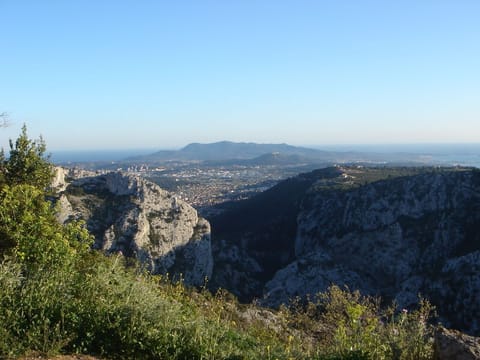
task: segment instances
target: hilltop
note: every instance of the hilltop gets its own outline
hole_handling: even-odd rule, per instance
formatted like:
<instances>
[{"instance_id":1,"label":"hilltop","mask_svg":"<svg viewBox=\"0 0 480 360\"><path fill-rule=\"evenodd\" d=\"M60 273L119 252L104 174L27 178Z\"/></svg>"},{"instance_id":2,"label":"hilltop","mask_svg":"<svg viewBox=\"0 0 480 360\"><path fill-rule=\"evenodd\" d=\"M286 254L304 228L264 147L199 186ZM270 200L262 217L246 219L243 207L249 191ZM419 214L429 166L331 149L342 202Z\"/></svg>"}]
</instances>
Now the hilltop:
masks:
<instances>
[{"instance_id":1,"label":"hilltop","mask_svg":"<svg viewBox=\"0 0 480 360\"><path fill-rule=\"evenodd\" d=\"M189 144L180 151L183 153L195 154L198 158L206 160L219 159L248 159L271 153L278 153L286 155L298 155L314 157L322 155L328 155L328 152L311 149L302 147L298 147L286 144L263 144L248 142L250 143L223 141L219 142L207 144L195 143Z\"/></svg>"},{"instance_id":2,"label":"hilltop","mask_svg":"<svg viewBox=\"0 0 480 360\"><path fill-rule=\"evenodd\" d=\"M301 147L298 147L286 144L264 144L240 142L222 141L221 142L209 143L205 144L199 143L191 143L179 150L163 150L147 155L131 158L131 160L152 162L157 161L216 161L238 159L252 159L266 154L277 153L284 155L296 155L312 159L317 159L332 160L335 154L330 152Z\"/></svg>"}]
</instances>

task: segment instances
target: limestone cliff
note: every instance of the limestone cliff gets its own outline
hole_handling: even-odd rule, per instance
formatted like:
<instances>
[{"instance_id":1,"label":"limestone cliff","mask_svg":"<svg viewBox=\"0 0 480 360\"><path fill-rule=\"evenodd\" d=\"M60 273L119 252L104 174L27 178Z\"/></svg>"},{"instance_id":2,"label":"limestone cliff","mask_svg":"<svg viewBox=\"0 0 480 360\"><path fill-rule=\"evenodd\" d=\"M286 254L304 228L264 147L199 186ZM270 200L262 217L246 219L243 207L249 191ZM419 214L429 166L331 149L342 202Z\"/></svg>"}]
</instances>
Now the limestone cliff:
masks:
<instances>
[{"instance_id":1,"label":"limestone cliff","mask_svg":"<svg viewBox=\"0 0 480 360\"><path fill-rule=\"evenodd\" d=\"M250 274L246 268L236 270L264 284L263 293L252 294L258 297L264 296L263 303L274 307L296 296L304 296L322 291L332 284L347 285L366 294L379 295L388 300L396 300L401 307L410 307L418 301L418 294L428 298L436 305L442 321L447 325L476 334L480 333L480 179L480 171L472 169L439 169L435 168L415 169L370 169L358 167L336 167L302 175L272 189L268 199L272 204L292 193L292 189L301 189L290 202L283 205L296 209L293 218L296 227L284 228L290 235L290 242L278 241L284 235L278 231L290 218L279 221L286 212L278 213L274 219L265 213L262 219L263 223L276 225L262 228L264 232L253 235L249 229L233 234L226 232L221 235L221 240L228 243L230 237L238 240L230 241L243 252L257 261L260 269L267 267L264 260L269 253L288 254L285 264L267 270L274 276L264 276L268 273ZM269 205L262 202L254 203L259 213ZM243 295L242 290L233 286L231 290ZM268 242L268 249L258 246ZM241 212L236 212L236 218L241 218ZM229 262L224 258L221 264Z\"/></svg>"},{"instance_id":2,"label":"limestone cliff","mask_svg":"<svg viewBox=\"0 0 480 360\"><path fill-rule=\"evenodd\" d=\"M386 298L394 299L403 307L411 306L418 301L418 294L428 297L437 305L440 314L449 325L475 332L480 331L478 316L471 316L480 313L480 221L480 171L451 171L425 174L375 182L355 189L331 191L312 187L306 195L297 218L297 234L294 242L296 260L276 274L266 286L266 293L270 303L278 303L294 296L322 291L331 283L346 284L365 293L381 295Z\"/></svg>"},{"instance_id":3,"label":"limestone cliff","mask_svg":"<svg viewBox=\"0 0 480 360\"><path fill-rule=\"evenodd\" d=\"M69 170L58 170L55 186L58 190L58 219L64 222L73 219L84 219L88 228L95 237L94 247L108 253L121 252L126 256L135 257L152 273L168 273L172 276L182 276L187 284L202 285L207 277L211 275L213 263L210 240L210 224L198 215L194 208L156 185L139 177L116 172L101 174L88 173Z\"/></svg>"}]
</instances>

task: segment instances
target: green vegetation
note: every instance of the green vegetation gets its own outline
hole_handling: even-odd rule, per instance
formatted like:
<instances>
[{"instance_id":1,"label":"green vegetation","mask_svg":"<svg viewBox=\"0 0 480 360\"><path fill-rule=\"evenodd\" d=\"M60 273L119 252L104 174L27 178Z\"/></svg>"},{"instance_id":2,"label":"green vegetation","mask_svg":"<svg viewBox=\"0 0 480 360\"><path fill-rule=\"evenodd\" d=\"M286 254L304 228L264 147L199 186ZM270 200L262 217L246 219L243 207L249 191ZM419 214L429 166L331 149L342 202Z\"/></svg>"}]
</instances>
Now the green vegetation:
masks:
<instances>
[{"instance_id":1,"label":"green vegetation","mask_svg":"<svg viewBox=\"0 0 480 360\"><path fill-rule=\"evenodd\" d=\"M1 183L12 185L25 184L34 186L43 189L47 188L51 183L53 172L53 167L48 161L48 157L45 157L46 145L42 138L35 140L30 140L27 135L27 129L24 124L21 134L14 144L10 139L10 154L7 160L2 149L0 156Z\"/></svg>"},{"instance_id":2,"label":"green vegetation","mask_svg":"<svg viewBox=\"0 0 480 360\"><path fill-rule=\"evenodd\" d=\"M332 172L337 172L334 177L323 176L318 179L310 191L313 193L323 191L336 192L340 190L348 191L368 184L380 181L398 179L411 176L436 173L437 174L449 172L466 171L471 170L471 168L459 167L436 167L428 166L392 167L388 166L380 167L347 166L345 167L339 167L328 169ZM310 175L319 175L326 170L315 170Z\"/></svg>"},{"instance_id":3,"label":"green vegetation","mask_svg":"<svg viewBox=\"0 0 480 360\"><path fill-rule=\"evenodd\" d=\"M431 359L433 355L432 346L433 327L427 323L435 311L428 301L420 299L418 309L411 311L404 309L399 313L394 305L385 308L380 306L380 299L361 295L358 291L352 292L334 285L329 288L327 292L318 294L313 301L309 301L304 305L298 300L293 303L289 310L293 325L308 333L314 332L317 336L317 347L328 353L335 354L333 358L384 359Z\"/></svg>"},{"instance_id":4,"label":"green vegetation","mask_svg":"<svg viewBox=\"0 0 480 360\"><path fill-rule=\"evenodd\" d=\"M50 166L44 156L44 143L28 141L25 128L17 143L23 150L3 160L0 209L0 358L16 358L32 352L48 355L64 353L86 353L114 359L401 359L427 359L431 357L431 329L427 322L432 308L423 301L417 311L396 313L393 309L382 310L377 300L334 287L307 303L297 301L291 306L274 312L251 305L241 305L226 292L212 294L205 290L190 289L165 277L152 276L135 267L127 266L122 255L106 257L89 249L92 239L80 222L64 226L55 221L54 209L45 199L45 175ZM27 164L28 172L14 164Z\"/></svg>"}]
</instances>

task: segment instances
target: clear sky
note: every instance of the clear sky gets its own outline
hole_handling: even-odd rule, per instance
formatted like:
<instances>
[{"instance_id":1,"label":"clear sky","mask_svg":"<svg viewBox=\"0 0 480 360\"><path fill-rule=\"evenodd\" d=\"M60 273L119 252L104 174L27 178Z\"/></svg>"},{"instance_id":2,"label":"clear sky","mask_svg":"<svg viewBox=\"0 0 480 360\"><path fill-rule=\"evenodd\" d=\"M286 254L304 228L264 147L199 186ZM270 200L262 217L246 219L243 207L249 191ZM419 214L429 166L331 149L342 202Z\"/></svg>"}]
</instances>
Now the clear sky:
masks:
<instances>
[{"instance_id":1,"label":"clear sky","mask_svg":"<svg viewBox=\"0 0 480 360\"><path fill-rule=\"evenodd\" d=\"M16 137L22 124L26 123L32 138L42 134L51 149L171 148L194 142L228 140L318 145L331 144L480 142L480 0L377 0L216 0L130 0L0 0L0 112L9 112L11 127L1 130L0 142L4 147L9 137Z\"/></svg>"}]
</instances>

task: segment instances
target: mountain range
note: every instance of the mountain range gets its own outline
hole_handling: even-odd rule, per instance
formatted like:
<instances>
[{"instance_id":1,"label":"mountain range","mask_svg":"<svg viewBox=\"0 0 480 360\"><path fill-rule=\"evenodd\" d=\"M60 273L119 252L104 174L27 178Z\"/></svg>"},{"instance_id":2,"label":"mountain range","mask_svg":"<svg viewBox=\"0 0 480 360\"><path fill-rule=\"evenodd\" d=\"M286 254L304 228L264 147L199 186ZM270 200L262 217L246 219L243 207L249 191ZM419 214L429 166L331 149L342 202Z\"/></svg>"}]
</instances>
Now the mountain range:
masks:
<instances>
[{"instance_id":1,"label":"mountain range","mask_svg":"<svg viewBox=\"0 0 480 360\"><path fill-rule=\"evenodd\" d=\"M207 165L237 165L252 166L271 165L286 166L300 163L317 164L321 165L341 163L380 165L386 164L398 166L409 165L454 165L461 164L465 166L478 166L480 162L479 155L471 150L467 151L461 147L445 148L436 146L418 148L414 146L394 147L389 152L387 148L366 147L359 151L344 150L340 151L321 150L307 147L302 147L285 144L262 144L250 142L241 142L222 141L213 143L192 143L178 150L162 150L150 154L131 157L123 160L122 162L138 163L197 162Z\"/></svg>"},{"instance_id":2,"label":"mountain range","mask_svg":"<svg viewBox=\"0 0 480 360\"><path fill-rule=\"evenodd\" d=\"M117 169L119 164L126 167L140 163L149 165L164 164L169 162L176 163L190 162L208 166L260 166L264 165L285 166L303 164L314 165L318 168L328 165L352 163L370 165L382 165L386 164L395 166L412 165L438 165L443 166L456 165L480 167L479 145L431 145L417 146L413 145L393 146L344 146L332 147L321 150L314 148L293 146L286 144L262 144L250 142L241 142L221 141L213 143L192 143L178 150L162 150L150 153L146 150L98 151L81 151L53 152L52 159L59 165L78 165L85 168L96 169Z\"/></svg>"},{"instance_id":3,"label":"mountain range","mask_svg":"<svg viewBox=\"0 0 480 360\"><path fill-rule=\"evenodd\" d=\"M262 156L266 154L281 154L285 156L295 155L303 158L314 159L333 160L335 153L302 147L298 147L286 144L265 144L222 141L218 142L205 144L197 143L192 143L179 150L163 150L147 155L130 158L141 161L214 161L240 159L251 159Z\"/></svg>"}]
</instances>

